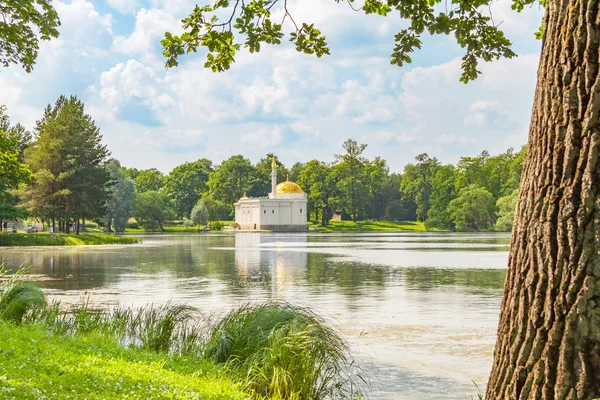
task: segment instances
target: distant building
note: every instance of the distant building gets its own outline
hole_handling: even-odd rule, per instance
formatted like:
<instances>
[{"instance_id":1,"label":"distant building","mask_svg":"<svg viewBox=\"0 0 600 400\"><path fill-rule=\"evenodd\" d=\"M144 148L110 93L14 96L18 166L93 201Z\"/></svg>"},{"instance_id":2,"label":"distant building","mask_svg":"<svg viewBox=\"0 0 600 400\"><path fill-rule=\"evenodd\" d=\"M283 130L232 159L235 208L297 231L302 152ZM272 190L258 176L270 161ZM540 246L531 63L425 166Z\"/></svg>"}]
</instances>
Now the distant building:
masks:
<instances>
[{"instance_id":1,"label":"distant building","mask_svg":"<svg viewBox=\"0 0 600 400\"><path fill-rule=\"evenodd\" d=\"M305 231L308 229L307 224L307 195L303 191L298 184L289 181L277 184L276 162L273 157L272 166L272 184L271 193L268 194L268 198L248 198L245 194L235 205L235 221L242 230L261 230L284 231Z\"/></svg>"}]
</instances>

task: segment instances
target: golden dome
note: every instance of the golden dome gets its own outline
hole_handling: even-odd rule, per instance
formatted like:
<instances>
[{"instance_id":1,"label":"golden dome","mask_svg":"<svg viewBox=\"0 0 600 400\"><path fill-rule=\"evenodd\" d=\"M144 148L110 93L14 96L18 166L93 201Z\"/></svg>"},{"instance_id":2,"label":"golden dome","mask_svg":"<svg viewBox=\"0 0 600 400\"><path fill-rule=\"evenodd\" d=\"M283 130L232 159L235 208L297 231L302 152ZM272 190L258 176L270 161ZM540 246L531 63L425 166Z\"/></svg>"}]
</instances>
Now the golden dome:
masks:
<instances>
[{"instance_id":1,"label":"golden dome","mask_svg":"<svg viewBox=\"0 0 600 400\"><path fill-rule=\"evenodd\" d=\"M249 199L247 196L246 192L245 191L244 194L242 198L239 199L241 200Z\"/></svg>"},{"instance_id":2,"label":"golden dome","mask_svg":"<svg viewBox=\"0 0 600 400\"><path fill-rule=\"evenodd\" d=\"M279 194L297 194L304 193L301 187L297 184L293 182L287 181L281 183L277 185L276 189L276 193Z\"/></svg>"}]
</instances>

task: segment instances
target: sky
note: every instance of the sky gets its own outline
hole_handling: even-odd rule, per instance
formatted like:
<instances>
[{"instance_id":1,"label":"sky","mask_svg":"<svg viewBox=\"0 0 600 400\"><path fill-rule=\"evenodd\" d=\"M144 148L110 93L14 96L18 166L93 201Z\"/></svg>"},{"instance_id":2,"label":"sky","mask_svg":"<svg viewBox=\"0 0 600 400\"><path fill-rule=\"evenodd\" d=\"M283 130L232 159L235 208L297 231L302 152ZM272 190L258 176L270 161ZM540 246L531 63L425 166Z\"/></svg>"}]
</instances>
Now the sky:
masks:
<instances>
[{"instance_id":1,"label":"sky","mask_svg":"<svg viewBox=\"0 0 600 400\"><path fill-rule=\"evenodd\" d=\"M413 54L413 63L400 68L389 63L395 34L407 24L396 15L384 18L354 12L343 2L339 4L332 0L289 0L289 8L296 21L313 22L326 35L332 54L321 58L297 53L289 42L276 47L264 46L258 55L240 51L230 71L216 74L203 67L205 53L191 54L182 59L179 67L165 70L160 41L166 31L181 33L181 19L189 15L197 1L187 0L54 0L61 22L59 39L42 43L35 70L29 74L17 66L0 69L0 104L5 104L12 123L20 122L31 130L48 104L53 104L60 95L76 95L85 102L87 112L94 118L113 157L128 167L157 168L166 173L181 163L206 157L217 163L238 153L255 162L272 151L287 165L317 159L331 162L342 150L341 143L350 138L369 145L364 154L368 158L380 156L387 160L391 171L398 172L418 154L425 152L445 163L455 163L462 156L473 156L487 149L492 155L526 143L541 42L534 37L544 11L533 7L519 14L510 9L511 0L497 0L491 5L492 16L513 43L517 58L480 64L481 77L466 85L459 82L462 51L452 36L425 37L422 49Z\"/></svg>"}]
</instances>

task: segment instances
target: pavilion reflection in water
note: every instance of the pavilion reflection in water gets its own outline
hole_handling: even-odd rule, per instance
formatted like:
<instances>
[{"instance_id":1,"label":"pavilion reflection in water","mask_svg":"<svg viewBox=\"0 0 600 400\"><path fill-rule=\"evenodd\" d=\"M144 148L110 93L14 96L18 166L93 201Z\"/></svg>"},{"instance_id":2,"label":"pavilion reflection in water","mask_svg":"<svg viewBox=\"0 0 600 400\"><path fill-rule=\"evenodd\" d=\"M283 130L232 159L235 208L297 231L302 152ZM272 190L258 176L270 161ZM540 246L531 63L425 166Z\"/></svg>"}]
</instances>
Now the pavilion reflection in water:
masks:
<instances>
[{"instance_id":1,"label":"pavilion reflection in water","mask_svg":"<svg viewBox=\"0 0 600 400\"><path fill-rule=\"evenodd\" d=\"M260 275L267 273L270 277L272 294L277 294L284 290L286 284L297 283L299 275L305 274L308 261L308 253L306 247L307 235L263 235L259 233L235 233L235 261L237 268L239 281L249 281Z\"/></svg>"}]
</instances>

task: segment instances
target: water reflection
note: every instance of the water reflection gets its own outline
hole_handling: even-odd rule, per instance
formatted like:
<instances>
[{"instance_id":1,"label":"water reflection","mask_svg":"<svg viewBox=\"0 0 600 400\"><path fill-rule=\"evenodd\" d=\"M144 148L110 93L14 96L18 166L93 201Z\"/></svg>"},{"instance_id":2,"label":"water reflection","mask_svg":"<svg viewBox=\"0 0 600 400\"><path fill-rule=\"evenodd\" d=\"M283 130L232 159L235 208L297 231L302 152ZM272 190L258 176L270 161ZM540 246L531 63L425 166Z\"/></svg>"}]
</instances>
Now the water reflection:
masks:
<instances>
[{"instance_id":1,"label":"water reflection","mask_svg":"<svg viewBox=\"0 0 600 400\"><path fill-rule=\"evenodd\" d=\"M79 301L79 291L87 290L93 302L139 304L171 301L188 303L213 312L224 312L241 303L271 299L281 299L312 307L338 327L362 356L371 359L379 389L370 397L395 399L464 398L464 392L472 392L471 379L483 385L489 370L505 273L509 236L496 234L470 235L429 233L316 235L310 234L248 234L229 235L147 235L141 245L126 246L23 249L5 249L0 252L0 260L13 270L25 263L33 273L42 275L40 283L51 295L63 301Z\"/></svg>"}]
</instances>

